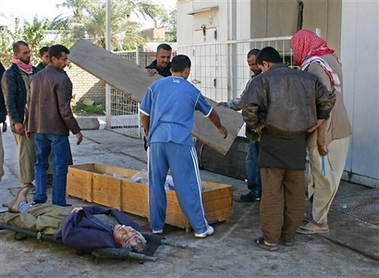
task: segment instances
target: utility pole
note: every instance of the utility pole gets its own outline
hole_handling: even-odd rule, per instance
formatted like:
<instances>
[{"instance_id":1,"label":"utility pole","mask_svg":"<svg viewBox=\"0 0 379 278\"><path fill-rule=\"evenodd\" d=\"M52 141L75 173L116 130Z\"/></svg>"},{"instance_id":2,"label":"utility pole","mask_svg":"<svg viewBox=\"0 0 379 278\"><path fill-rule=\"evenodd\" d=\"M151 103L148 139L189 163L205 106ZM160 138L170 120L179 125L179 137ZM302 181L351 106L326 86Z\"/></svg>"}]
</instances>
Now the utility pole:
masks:
<instances>
[{"instance_id":1,"label":"utility pole","mask_svg":"<svg viewBox=\"0 0 379 278\"><path fill-rule=\"evenodd\" d=\"M111 51L111 0L107 0L106 5L106 50ZM106 83L106 100L106 128L111 128L111 89L110 85Z\"/></svg>"}]
</instances>

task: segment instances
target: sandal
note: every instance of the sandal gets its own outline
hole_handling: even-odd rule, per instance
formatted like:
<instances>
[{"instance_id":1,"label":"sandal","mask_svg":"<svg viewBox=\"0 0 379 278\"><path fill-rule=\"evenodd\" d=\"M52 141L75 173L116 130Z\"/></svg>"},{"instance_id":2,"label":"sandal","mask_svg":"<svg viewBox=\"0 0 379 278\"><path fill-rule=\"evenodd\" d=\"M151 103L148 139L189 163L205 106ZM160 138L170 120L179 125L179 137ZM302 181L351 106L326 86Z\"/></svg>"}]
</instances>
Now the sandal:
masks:
<instances>
[{"instance_id":1,"label":"sandal","mask_svg":"<svg viewBox=\"0 0 379 278\"><path fill-rule=\"evenodd\" d=\"M270 245L266 243L265 242L263 237L260 237L254 240L255 245L256 245L261 248L268 251L274 251L278 249L278 248L277 244L273 245Z\"/></svg>"},{"instance_id":2,"label":"sandal","mask_svg":"<svg viewBox=\"0 0 379 278\"><path fill-rule=\"evenodd\" d=\"M296 229L296 232L300 234L304 234L308 235L313 234L318 234L327 233L329 232L329 228L326 222L326 225L323 224L318 224L310 222L305 225L306 226L301 226ZM323 226L321 225L325 225Z\"/></svg>"},{"instance_id":3,"label":"sandal","mask_svg":"<svg viewBox=\"0 0 379 278\"><path fill-rule=\"evenodd\" d=\"M313 222L313 220L312 213L309 211L308 211L304 213L303 217L303 221L309 222Z\"/></svg>"},{"instance_id":4,"label":"sandal","mask_svg":"<svg viewBox=\"0 0 379 278\"><path fill-rule=\"evenodd\" d=\"M282 237L280 240L283 244L283 246L289 247L293 246L295 242L295 238L294 238L291 240L284 240Z\"/></svg>"}]
</instances>

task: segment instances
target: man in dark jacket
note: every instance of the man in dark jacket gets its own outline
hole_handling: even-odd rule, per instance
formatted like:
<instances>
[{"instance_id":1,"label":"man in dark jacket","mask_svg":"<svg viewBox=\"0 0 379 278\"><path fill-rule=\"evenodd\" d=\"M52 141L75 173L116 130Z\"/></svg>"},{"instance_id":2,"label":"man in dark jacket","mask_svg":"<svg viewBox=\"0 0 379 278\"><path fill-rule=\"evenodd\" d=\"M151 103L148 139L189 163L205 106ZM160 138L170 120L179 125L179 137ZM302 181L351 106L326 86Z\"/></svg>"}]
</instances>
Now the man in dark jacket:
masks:
<instances>
[{"instance_id":1,"label":"man in dark jacket","mask_svg":"<svg viewBox=\"0 0 379 278\"><path fill-rule=\"evenodd\" d=\"M86 249L112 247L127 247L132 248L139 252L143 250L146 242L143 236L139 233L140 229L139 225L117 209L106 209L106 210L96 206L87 206L89 207L77 208L71 211L63 220L62 227L55 235L55 239L65 245L78 249Z\"/></svg>"},{"instance_id":2,"label":"man in dark jacket","mask_svg":"<svg viewBox=\"0 0 379 278\"><path fill-rule=\"evenodd\" d=\"M49 57L48 53L49 47L47 46L43 46L39 51L40 62L36 67L37 72L40 71L46 67L49 63Z\"/></svg>"},{"instance_id":3,"label":"man in dark jacket","mask_svg":"<svg viewBox=\"0 0 379 278\"><path fill-rule=\"evenodd\" d=\"M171 76L171 61L170 63L171 58L172 50L171 46L165 43L162 43L157 47L156 58L151 64L146 67L149 76L154 76L152 75L158 74L164 77Z\"/></svg>"},{"instance_id":4,"label":"man in dark jacket","mask_svg":"<svg viewBox=\"0 0 379 278\"><path fill-rule=\"evenodd\" d=\"M16 226L20 228L36 231L49 235L53 235L56 241L65 245L76 249L89 250L96 248L117 247L128 247L140 252L145 248L146 241L140 232L140 226L125 214L116 209L104 209L97 206L90 206L73 208L52 205L48 204L39 204L31 205L27 203L27 196L32 187L27 186L20 189L15 198L9 205L9 212L0 214L0 222Z\"/></svg>"},{"instance_id":5,"label":"man in dark jacket","mask_svg":"<svg viewBox=\"0 0 379 278\"><path fill-rule=\"evenodd\" d=\"M37 161L35 165L36 179L36 191L33 197L34 203L45 203L47 199L46 189L47 185L47 180L48 158L50 151L52 151L53 181L52 204L66 207L66 184L69 161L69 143L68 138L70 130L77 138L77 145L81 143L83 136L77 121L74 117L70 106L70 102L72 98L72 84L70 80L63 70L67 66L69 50L64 45L54 45L49 48L50 63L46 68L35 75L31 81L30 86L30 92L27 105L29 109L28 118L28 130L27 137L32 135L35 143L35 150L37 157Z\"/></svg>"},{"instance_id":6,"label":"man in dark jacket","mask_svg":"<svg viewBox=\"0 0 379 278\"><path fill-rule=\"evenodd\" d=\"M34 141L26 139L25 109L26 109L27 94L31 77L36 71L30 62L31 53L28 44L23 41L19 41L13 44L13 51L14 55L12 59L12 64L5 72L1 81L1 85L4 96L8 114L10 121L10 126L14 136L18 151L18 162L19 180L24 186L31 185L35 177L34 166L36 159L34 147Z\"/></svg>"},{"instance_id":7,"label":"man in dark jacket","mask_svg":"<svg viewBox=\"0 0 379 278\"><path fill-rule=\"evenodd\" d=\"M3 93L0 85L0 123L2 123L3 127L1 132L0 130L0 182L1 180L1 179L4 174L4 170L3 166L4 162L4 150L2 141L2 132L3 132L5 132L6 132L7 128L6 118L7 112L5 105L5 103ZM0 81L2 77L4 72L5 72L5 69L2 63L0 61Z\"/></svg>"},{"instance_id":8,"label":"man in dark jacket","mask_svg":"<svg viewBox=\"0 0 379 278\"><path fill-rule=\"evenodd\" d=\"M313 75L298 70L292 69L281 63L282 59L277 51L271 47L265 47L258 53L256 61L263 73L252 80L241 99L242 115L248 127L261 134L259 153L257 163L260 168L262 184L262 196L260 206L260 217L263 236L254 240L255 244L264 249L271 251L276 250L279 239L283 239L284 245L289 246L293 244L296 229L302 221L304 209L305 189L304 191L305 179L304 172L305 168L306 150L305 140L307 132L313 131L317 125L329 117L330 112L335 102L335 95L327 90Z\"/></svg>"}]
</instances>

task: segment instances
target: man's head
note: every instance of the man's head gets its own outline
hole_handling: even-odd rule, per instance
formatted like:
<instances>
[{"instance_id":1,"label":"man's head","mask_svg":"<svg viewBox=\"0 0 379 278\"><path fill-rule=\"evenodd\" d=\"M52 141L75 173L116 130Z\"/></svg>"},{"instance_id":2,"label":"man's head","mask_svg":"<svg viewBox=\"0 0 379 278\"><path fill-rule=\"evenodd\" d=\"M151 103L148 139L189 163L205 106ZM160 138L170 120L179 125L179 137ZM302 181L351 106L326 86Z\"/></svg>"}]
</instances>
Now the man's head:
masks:
<instances>
[{"instance_id":1,"label":"man's head","mask_svg":"<svg viewBox=\"0 0 379 278\"><path fill-rule=\"evenodd\" d=\"M259 51L259 52L256 59L256 63L257 63L262 72L266 72L268 70L274 65L282 62L282 59L280 55L276 49L272 47L266 47Z\"/></svg>"},{"instance_id":2,"label":"man's head","mask_svg":"<svg viewBox=\"0 0 379 278\"><path fill-rule=\"evenodd\" d=\"M48 51L48 54L51 65L60 70L62 70L67 66L68 62L68 57L67 55L71 52L65 46L58 44L51 46Z\"/></svg>"},{"instance_id":3,"label":"man's head","mask_svg":"<svg viewBox=\"0 0 379 278\"><path fill-rule=\"evenodd\" d=\"M23 41L17 41L17 42L13 44L13 53L15 58L17 58L23 62L23 63L28 64L30 63L31 52L29 47L27 43Z\"/></svg>"},{"instance_id":4,"label":"man's head","mask_svg":"<svg viewBox=\"0 0 379 278\"><path fill-rule=\"evenodd\" d=\"M119 246L133 249L137 251L137 252L141 252L145 248L146 242L145 238L142 236L143 235L131 227L129 226L121 225L117 224L113 229L113 235L116 245Z\"/></svg>"},{"instance_id":5,"label":"man's head","mask_svg":"<svg viewBox=\"0 0 379 278\"><path fill-rule=\"evenodd\" d=\"M46 66L49 64L49 55L48 53L49 47L45 46L46 47L42 47L39 51L39 53L40 59L43 65Z\"/></svg>"},{"instance_id":6,"label":"man's head","mask_svg":"<svg viewBox=\"0 0 379 278\"><path fill-rule=\"evenodd\" d=\"M318 50L322 50L324 52L327 50L329 50L329 53L334 53L334 50L329 49L326 41L317 35L317 34L310 30L303 29L296 32L292 37L290 42L290 46L293 50L294 64L299 67L306 59L317 54L313 53Z\"/></svg>"},{"instance_id":7,"label":"man's head","mask_svg":"<svg viewBox=\"0 0 379 278\"><path fill-rule=\"evenodd\" d=\"M181 55L177 55L172 59L171 66L171 72L173 76L179 76L185 78L186 80L189 76L191 68L191 62L188 56L180 54Z\"/></svg>"},{"instance_id":8,"label":"man's head","mask_svg":"<svg viewBox=\"0 0 379 278\"><path fill-rule=\"evenodd\" d=\"M256 61L256 57L259 52L259 49L252 49L248 52L247 57L247 62L250 69L254 74L255 75L257 75L262 72L261 71L257 65Z\"/></svg>"},{"instance_id":9,"label":"man's head","mask_svg":"<svg viewBox=\"0 0 379 278\"><path fill-rule=\"evenodd\" d=\"M156 65L159 69L163 69L167 67L170 62L171 58L171 54L172 50L171 46L165 43L161 43L157 48L156 57L157 62Z\"/></svg>"}]
</instances>

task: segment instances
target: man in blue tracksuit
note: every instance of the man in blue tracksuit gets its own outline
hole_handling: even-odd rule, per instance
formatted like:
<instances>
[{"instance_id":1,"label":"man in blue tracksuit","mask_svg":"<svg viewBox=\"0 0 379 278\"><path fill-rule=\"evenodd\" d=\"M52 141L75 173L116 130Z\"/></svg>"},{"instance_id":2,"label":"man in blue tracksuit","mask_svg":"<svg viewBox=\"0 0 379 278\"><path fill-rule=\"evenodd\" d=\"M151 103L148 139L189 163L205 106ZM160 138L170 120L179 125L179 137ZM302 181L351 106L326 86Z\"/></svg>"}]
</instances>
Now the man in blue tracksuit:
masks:
<instances>
[{"instance_id":1,"label":"man in blue tracksuit","mask_svg":"<svg viewBox=\"0 0 379 278\"><path fill-rule=\"evenodd\" d=\"M227 135L227 130L221 123L217 112L211 107L198 89L187 80L190 73L191 65L190 59L184 55L176 55L171 62L172 76L153 82L148 89L141 103L140 108L141 121L148 137L149 155L149 207L150 225L153 233L158 234L163 233L167 203L164 185L169 168L170 169L177 197L182 210L195 232L195 237L202 238L212 234L215 230L206 222L201 196L201 181L196 153L191 134L194 118L194 111L198 110L213 123L225 139Z\"/></svg>"}]
</instances>

